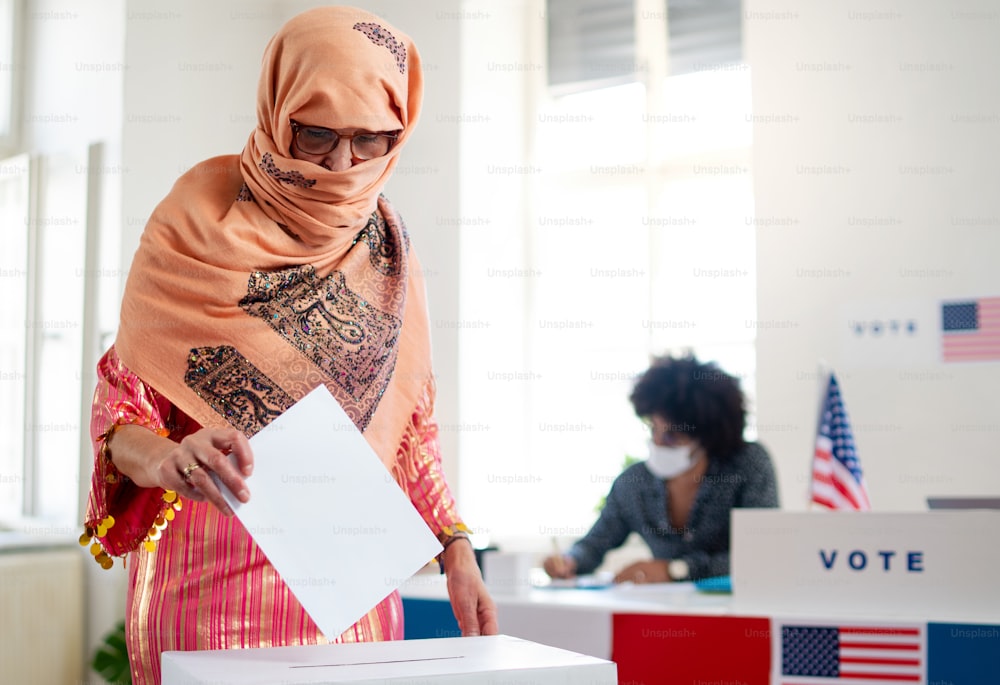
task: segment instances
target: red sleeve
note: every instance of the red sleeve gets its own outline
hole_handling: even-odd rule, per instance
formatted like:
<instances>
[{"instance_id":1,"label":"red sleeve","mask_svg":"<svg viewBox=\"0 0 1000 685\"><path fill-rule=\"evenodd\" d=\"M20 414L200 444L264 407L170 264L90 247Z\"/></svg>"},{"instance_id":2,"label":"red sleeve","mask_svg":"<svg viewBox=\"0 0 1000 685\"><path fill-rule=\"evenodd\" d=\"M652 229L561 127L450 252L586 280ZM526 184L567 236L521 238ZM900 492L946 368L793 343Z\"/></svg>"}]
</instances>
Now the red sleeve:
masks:
<instances>
[{"instance_id":1,"label":"red sleeve","mask_svg":"<svg viewBox=\"0 0 1000 685\"><path fill-rule=\"evenodd\" d=\"M444 475L438 438L438 426L433 417L434 388L432 381L426 387L408 425L398 452L394 473L397 480L407 493L415 507L430 528L440 539L449 537L458 531L469 532L458 513L456 504Z\"/></svg>"},{"instance_id":2,"label":"red sleeve","mask_svg":"<svg viewBox=\"0 0 1000 685\"><path fill-rule=\"evenodd\" d=\"M179 440L190 428L189 421L175 410L169 401L128 370L112 346L97 365L98 380L93 402L90 429L95 459L85 519L86 530L80 541L82 545L90 544L92 553L102 566L109 569L112 564L111 556L122 556L144 544L151 552L162 530L180 507L180 501L175 493L158 488L141 488L117 470L110 458L108 443L117 427L129 424L140 425L160 434Z\"/></svg>"}]
</instances>

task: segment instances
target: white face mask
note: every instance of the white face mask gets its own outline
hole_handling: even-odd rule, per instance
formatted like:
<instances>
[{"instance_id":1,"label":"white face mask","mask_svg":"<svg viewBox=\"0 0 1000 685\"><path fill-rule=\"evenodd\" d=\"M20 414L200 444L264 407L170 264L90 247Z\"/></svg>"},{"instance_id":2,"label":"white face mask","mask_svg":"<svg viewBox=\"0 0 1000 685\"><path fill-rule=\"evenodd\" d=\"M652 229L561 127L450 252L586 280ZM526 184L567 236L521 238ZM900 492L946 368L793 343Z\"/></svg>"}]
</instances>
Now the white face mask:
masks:
<instances>
[{"instance_id":1,"label":"white face mask","mask_svg":"<svg viewBox=\"0 0 1000 685\"><path fill-rule=\"evenodd\" d=\"M693 464L692 453L698 448L696 443L672 447L656 445L653 440L648 441L649 454L646 465L650 472L655 476L661 479L669 479L689 469Z\"/></svg>"}]
</instances>

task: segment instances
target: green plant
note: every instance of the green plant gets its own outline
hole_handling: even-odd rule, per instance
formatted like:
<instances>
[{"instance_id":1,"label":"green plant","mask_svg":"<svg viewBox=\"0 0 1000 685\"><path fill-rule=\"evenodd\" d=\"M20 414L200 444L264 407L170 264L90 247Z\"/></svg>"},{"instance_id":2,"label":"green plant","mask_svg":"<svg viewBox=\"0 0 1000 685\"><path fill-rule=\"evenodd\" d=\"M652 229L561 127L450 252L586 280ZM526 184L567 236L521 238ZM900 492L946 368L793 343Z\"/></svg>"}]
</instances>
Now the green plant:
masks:
<instances>
[{"instance_id":1,"label":"green plant","mask_svg":"<svg viewBox=\"0 0 1000 685\"><path fill-rule=\"evenodd\" d=\"M642 459L626 454L620 468L620 472L625 470L630 466L643 460ZM600 513L606 504L606 495L601 497L594 509L595 513Z\"/></svg>"},{"instance_id":2,"label":"green plant","mask_svg":"<svg viewBox=\"0 0 1000 685\"><path fill-rule=\"evenodd\" d=\"M110 632L106 634L102 643L94 653L90 666L108 683L112 685L132 685L130 666L125 638L125 623L123 619Z\"/></svg>"}]
</instances>

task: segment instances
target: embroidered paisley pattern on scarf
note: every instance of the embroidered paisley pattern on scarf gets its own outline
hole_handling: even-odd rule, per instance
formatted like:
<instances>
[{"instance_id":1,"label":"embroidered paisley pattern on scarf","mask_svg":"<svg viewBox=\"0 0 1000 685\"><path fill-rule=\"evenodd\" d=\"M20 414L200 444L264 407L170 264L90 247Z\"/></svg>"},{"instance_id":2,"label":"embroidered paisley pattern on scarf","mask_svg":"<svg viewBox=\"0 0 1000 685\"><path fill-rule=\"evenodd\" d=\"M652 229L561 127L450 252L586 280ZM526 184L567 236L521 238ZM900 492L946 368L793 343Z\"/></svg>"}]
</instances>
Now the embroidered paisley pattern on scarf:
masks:
<instances>
[{"instance_id":1,"label":"embroidered paisley pattern on scarf","mask_svg":"<svg viewBox=\"0 0 1000 685\"><path fill-rule=\"evenodd\" d=\"M259 168L269 175L281 182L294 186L305 188L310 188L316 184L316 179L306 179L303 174L298 171L284 171L277 167L270 153L264 153L259 164Z\"/></svg>"},{"instance_id":2,"label":"embroidered paisley pattern on scarf","mask_svg":"<svg viewBox=\"0 0 1000 685\"><path fill-rule=\"evenodd\" d=\"M380 310L348 287L343 272L335 271L325 278L317 278L313 266L305 265L274 272L256 272L251 274L247 295L239 304L247 313L264 321L322 371L324 376L341 388L348 397L341 396L342 407L361 431L365 429L392 375L397 360L397 341L402 324L400 317Z\"/></svg>"},{"instance_id":3,"label":"embroidered paisley pattern on scarf","mask_svg":"<svg viewBox=\"0 0 1000 685\"><path fill-rule=\"evenodd\" d=\"M400 248L406 253L409 249L409 235L401 221L399 235L389 230L383 217L377 213L373 213L365 227L355 236L354 245L363 240L368 246L370 251L370 264L383 275L390 276L399 276L401 267ZM399 246L401 236L403 245Z\"/></svg>"},{"instance_id":4,"label":"embroidered paisley pattern on scarf","mask_svg":"<svg viewBox=\"0 0 1000 685\"><path fill-rule=\"evenodd\" d=\"M358 22L352 27L366 35L374 44L384 46L388 49L395 59L400 73L404 75L406 68L406 47L387 30L378 24L373 22Z\"/></svg>"},{"instance_id":5,"label":"embroidered paisley pattern on scarf","mask_svg":"<svg viewBox=\"0 0 1000 685\"><path fill-rule=\"evenodd\" d=\"M188 369L185 375L185 383L229 423L249 437L253 436L293 404L294 400L232 346L204 347L192 349L188 359Z\"/></svg>"}]
</instances>

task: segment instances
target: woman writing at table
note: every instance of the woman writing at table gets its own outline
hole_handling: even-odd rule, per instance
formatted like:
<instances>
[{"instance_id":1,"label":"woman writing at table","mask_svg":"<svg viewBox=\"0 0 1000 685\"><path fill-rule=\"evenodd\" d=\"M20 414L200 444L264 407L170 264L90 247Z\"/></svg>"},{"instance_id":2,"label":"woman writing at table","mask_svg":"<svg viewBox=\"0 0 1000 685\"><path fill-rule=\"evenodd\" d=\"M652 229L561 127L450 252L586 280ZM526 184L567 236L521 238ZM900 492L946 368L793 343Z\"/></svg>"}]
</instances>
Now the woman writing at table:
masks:
<instances>
[{"instance_id":1,"label":"woman writing at table","mask_svg":"<svg viewBox=\"0 0 1000 685\"><path fill-rule=\"evenodd\" d=\"M403 638L399 592L391 592L342 635L323 635L220 495L213 473L244 503L252 496L254 459L248 439L320 383L328 388L441 541L451 603L463 635L496 634L496 615L441 468L433 410L434 388L422 270L400 217L381 192L415 126L422 97L420 60L411 39L379 18L354 8L317 8L296 16L282 27L266 48L258 89L257 124L241 154L207 159L182 176L150 217L129 273L116 343L99 362L91 430L97 457L85 525L97 561L110 568L112 556L127 556L129 579L126 634L134 684L160 682L160 653L169 650L229 649Z\"/></svg>"},{"instance_id":2,"label":"woman writing at table","mask_svg":"<svg viewBox=\"0 0 1000 685\"><path fill-rule=\"evenodd\" d=\"M732 508L771 508L779 506L775 476L769 455L760 444L744 442L745 398L737 380L711 363L702 363L691 356L658 358L639 378L630 396L634 411L650 427L649 458L626 469L612 484L599 518L588 533L565 553L553 555L544 560L544 569L553 579L591 573L601 564L607 552L622 545L631 532L638 533L652 552L652 559L635 562L616 573L615 582L649 583L698 579L729 574L730 512Z\"/></svg>"}]
</instances>

